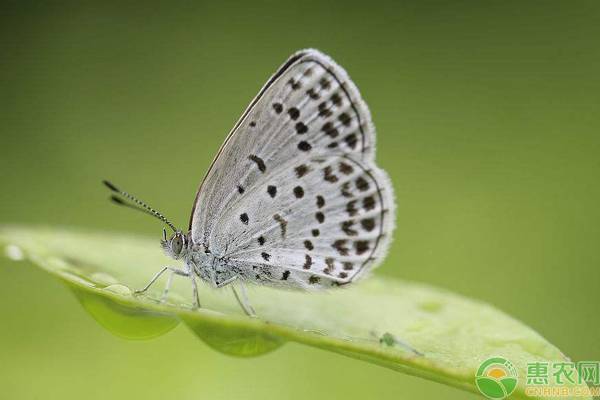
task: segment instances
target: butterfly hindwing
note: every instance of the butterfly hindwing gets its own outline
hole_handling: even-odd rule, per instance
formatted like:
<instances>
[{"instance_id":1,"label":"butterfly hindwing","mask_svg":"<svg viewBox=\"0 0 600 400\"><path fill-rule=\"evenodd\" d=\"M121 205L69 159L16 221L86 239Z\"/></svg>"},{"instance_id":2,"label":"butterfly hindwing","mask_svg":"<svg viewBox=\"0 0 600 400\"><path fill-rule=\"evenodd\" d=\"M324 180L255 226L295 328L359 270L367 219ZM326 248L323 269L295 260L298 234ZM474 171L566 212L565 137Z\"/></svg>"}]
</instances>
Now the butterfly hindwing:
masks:
<instances>
[{"instance_id":1,"label":"butterfly hindwing","mask_svg":"<svg viewBox=\"0 0 600 400\"><path fill-rule=\"evenodd\" d=\"M247 266L245 277L285 286L320 287L350 282L372 267L381 259L390 239L394 218L392 187L384 172L374 165L375 135L368 110L358 91L343 69L317 50L306 50L293 55L271 79L248 108L220 150L198 192L190 223L193 241L215 254L228 258L237 264Z\"/></svg>"},{"instance_id":2,"label":"butterfly hindwing","mask_svg":"<svg viewBox=\"0 0 600 400\"><path fill-rule=\"evenodd\" d=\"M386 186L387 182L373 170L369 170L360 162L348 156L334 156L323 158L314 158L284 163L281 168L265 177L264 184L255 186L247 196L240 196L239 201L232 205L236 212L235 219L225 214L217 221L230 260L262 267L258 278L253 270L248 270L248 278L266 280L274 284L308 287L347 283L359 276L380 257L386 242L389 238L391 221L390 209L386 208L391 194Z\"/></svg>"}]
</instances>

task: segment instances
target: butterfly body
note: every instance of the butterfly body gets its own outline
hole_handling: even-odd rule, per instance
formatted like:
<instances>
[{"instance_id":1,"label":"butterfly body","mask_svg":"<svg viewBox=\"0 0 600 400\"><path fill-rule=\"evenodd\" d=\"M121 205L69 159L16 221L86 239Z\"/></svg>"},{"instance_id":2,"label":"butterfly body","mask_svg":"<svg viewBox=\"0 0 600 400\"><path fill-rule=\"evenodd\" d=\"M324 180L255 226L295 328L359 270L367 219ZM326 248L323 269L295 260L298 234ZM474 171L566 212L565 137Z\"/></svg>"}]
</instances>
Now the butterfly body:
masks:
<instances>
[{"instance_id":1,"label":"butterfly body","mask_svg":"<svg viewBox=\"0 0 600 400\"><path fill-rule=\"evenodd\" d=\"M186 236L187 247L183 248L179 254L175 254L170 248L169 242L164 242L167 249L167 254L178 260L183 260L186 273L195 275L214 288L220 288L236 281L240 281L273 287L305 290L320 289L339 285L339 282L332 280L324 280L318 279L312 275L312 279L307 279L305 274L299 274L287 268L279 267L258 263L250 263L243 259L237 259L226 253L214 253L204 246L198 246L189 241L191 231Z\"/></svg>"}]
</instances>

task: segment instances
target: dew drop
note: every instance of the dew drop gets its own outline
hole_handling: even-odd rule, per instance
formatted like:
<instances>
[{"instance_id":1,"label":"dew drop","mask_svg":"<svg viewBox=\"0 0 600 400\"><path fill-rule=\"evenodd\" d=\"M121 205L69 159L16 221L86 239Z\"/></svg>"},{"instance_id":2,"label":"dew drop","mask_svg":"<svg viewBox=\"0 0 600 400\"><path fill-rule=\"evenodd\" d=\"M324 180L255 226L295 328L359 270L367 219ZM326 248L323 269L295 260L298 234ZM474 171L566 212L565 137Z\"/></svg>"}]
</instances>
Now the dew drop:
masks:
<instances>
[{"instance_id":1,"label":"dew drop","mask_svg":"<svg viewBox=\"0 0 600 400\"><path fill-rule=\"evenodd\" d=\"M20 261L24 260L25 256L22 250L19 246L12 244L5 246L5 255L10 259L14 261Z\"/></svg>"},{"instance_id":2,"label":"dew drop","mask_svg":"<svg viewBox=\"0 0 600 400\"><path fill-rule=\"evenodd\" d=\"M119 281L111 275L104 272L93 272L90 277L92 281L96 283L98 285L106 286L105 290L106 289L112 285L116 285ZM126 287L122 285L118 285L124 287ZM127 288L129 292L131 291Z\"/></svg>"},{"instance_id":3,"label":"dew drop","mask_svg":"<svg viewBox=\"0 0 600 400\"><path fill-rule=\"evenodd\" d=\"M203 318L182 316L184 323L203 341L212 348L218 351L229 355L241 357L252 357L261 355L272 351L282 346L285 342L279 338L273 336L263 332L259 326L255 327L249 326L255 324L223 324L218 316L212 317L213 316Z\"/></svg>"},{"instance_id":4,"label":"dew drop","mask_svg":"<svg viewBox=\"0 0 600 400\"><path fill-rule=\"evenodd\" d=\"M85 310L103 327L118 337L140 340L153 338L166 333L175 327L180 322L175 315L169 313L151 310L141 307L129 296L131 292L129 288L119 284L111 285L97 292L82 288L78 284L67 283Z\"/></svg>"},{"instance_id":5,"label":"dew drop","mask_svg":"<svg viewBox=\"0 0 600 400\"><path fill-rule=\"evenodd\" d=\"M105 291L115 294L123 296L128 296L132 295L132 292L130 288L124 285L120 284L112 284L102 289Z\"/></svg>"}]
</instances>

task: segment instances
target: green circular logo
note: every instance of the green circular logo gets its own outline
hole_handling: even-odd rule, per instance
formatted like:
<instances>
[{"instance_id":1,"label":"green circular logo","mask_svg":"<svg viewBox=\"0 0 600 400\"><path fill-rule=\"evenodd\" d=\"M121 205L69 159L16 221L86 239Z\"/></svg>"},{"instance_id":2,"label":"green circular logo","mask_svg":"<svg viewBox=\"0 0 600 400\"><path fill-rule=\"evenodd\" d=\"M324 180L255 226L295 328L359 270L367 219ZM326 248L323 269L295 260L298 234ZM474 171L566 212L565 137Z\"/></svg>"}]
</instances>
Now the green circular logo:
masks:
<instances>
[{"instance_id":1,"label":"green circular logo","mask_svg":"<svg viewBox=\"0 0 600 400\"><path fill-rule=\"evenodd\" d=\"M509 361L502 357L493 357L482 362L476 374L475 380L478 388L482 394L491 399L503 399L511 395L516 388L518 375L514 365Z\"/></svg>"}]
</instances>

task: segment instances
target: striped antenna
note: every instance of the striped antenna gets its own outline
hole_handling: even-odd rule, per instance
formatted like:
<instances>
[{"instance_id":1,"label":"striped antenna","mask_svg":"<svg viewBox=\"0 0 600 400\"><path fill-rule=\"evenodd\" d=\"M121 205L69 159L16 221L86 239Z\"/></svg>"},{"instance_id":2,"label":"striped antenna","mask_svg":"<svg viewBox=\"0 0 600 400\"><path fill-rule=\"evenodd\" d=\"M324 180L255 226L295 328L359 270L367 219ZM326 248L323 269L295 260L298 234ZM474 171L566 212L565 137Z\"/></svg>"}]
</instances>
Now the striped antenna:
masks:
<instances>
[{"instance_id":1,"label":"striped antenna","mask_svg":"<svg viewBox=\"0 0 600 400\"><path fill-rule=\"evenodd\" d=\"M123 197L133 203L127 203L124 199L116 195L112 195L111 199L115 204L135 209L153 216L158 219L162 221L171 228L175 232L179 231L175 227L163 214L156 210L151 207L136 197L126 192L119 189L109 181L103 180L103 184L113 192Z\"/></svg>"}]
</instances>

